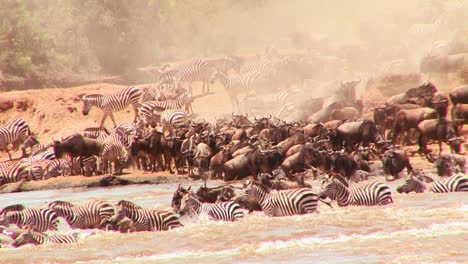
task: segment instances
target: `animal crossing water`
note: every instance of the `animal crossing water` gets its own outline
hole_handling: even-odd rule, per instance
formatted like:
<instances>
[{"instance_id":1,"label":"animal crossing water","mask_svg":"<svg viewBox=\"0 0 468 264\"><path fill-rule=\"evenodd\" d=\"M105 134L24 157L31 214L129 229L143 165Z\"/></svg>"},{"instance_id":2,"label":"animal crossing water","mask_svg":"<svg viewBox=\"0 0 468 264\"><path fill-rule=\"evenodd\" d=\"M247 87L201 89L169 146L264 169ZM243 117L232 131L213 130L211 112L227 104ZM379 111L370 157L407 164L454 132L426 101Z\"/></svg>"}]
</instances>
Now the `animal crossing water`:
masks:
<instances>
[{"instance_id":1,"label":"animal crossing water","mask_svg":"<svg viewBox=\"0 0 468 264\"><path fill-rule=\"evenodd\" d=\"M364 207L330 208L323 204L319 204L319 214L287 217L269 218L260 213L254 213L235 223L210 221L205 215L199 218L181 218L185 227L165 232L147 232L123 234L98 230L89 230L79 231L79 242L75 244L49 244L37 246L24 246L16 249L6 248L0 249L0 263L49 262L69 263L73 262L112 263L183 263L192 262L215 263L283 263L294 262L351 263L362 262L366 263L385 262L411 263L418 262L443 262L447 261L464 262L468 254L466 243L468 235L468 197L466 193L399 195L395 190L397 183L391 183L394 203L383 207ZM71 201L80 201L92 199L104 199L112 201L127 199L147 208L169 208L173 192L177 186L172 185L150 185L92 189L73 189L5 194L1 196L0 207L17 202L30 206L39 206L48 201L60 199ZM77 231L70 230L62 221L58 230L69 233ZM320 185L314 182L314 188L318 192ZM209 182L208 186L216 186L218 182ZM199 187L195 183L192 188Z\"/></svg>"}]
</instances>

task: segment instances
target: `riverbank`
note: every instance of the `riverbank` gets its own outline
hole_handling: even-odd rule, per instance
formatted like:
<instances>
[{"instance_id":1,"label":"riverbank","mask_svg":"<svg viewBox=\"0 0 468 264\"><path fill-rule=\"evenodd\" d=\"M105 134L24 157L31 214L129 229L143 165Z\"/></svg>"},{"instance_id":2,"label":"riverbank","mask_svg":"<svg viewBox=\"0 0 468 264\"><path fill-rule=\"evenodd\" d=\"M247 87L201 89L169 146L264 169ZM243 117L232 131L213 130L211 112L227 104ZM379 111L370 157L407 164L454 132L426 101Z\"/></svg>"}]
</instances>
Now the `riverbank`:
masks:
<instances>
[{"instance_id":1,"label":"riverbank","mask_svg":"<svg viewBox=\"0 0 468 264\"><path fill-rule=\"evenodd\" d=\"M146 173L139 171L131 171L121 175L112 175L87 177L83 176L69 176L67 177L63 176L52 178L46 180L30 181L23 181L7 184L0 186L0 193L5 193L22 192L42 190L52 190L70 188L83 188L100 187L119 186L145 184L153 184L186 183L194 180L185 175L170 175L166 173Z\"/></svg>"}]
</instances>

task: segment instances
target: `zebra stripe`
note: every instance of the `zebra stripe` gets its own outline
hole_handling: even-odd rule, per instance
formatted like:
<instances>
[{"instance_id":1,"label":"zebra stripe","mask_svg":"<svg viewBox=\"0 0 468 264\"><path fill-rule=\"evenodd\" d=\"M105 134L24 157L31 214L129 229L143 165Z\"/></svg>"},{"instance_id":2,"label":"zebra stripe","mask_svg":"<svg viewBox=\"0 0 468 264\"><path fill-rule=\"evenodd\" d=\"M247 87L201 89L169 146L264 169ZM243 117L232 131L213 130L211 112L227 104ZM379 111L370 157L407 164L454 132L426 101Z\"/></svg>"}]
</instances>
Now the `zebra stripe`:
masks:
<instances>
[{"instance_id":1,"label":"zebra stripe","mask_svg":"<svg viewBox=\"0 0 468 264\"><path fill-rule=\"evenodd\" d=\"M127 217L132 220L137 231L164 231L179 227L183 226L182 225L178 216L171 212L167 211L153 210L149 209L145 209L129 201L122 200L117 203L118 209L119 207L117 214L122 214L122 216Z\"/></svg>"},{"instance_id":2,"label":"zebra stripe","mask_svg":"<svg viewBox=\"0 0 468 264\"><path fill-rule=\"evenodd\" d=\"M231 101L233 111L239 111L239 102L238 95L241 93L246 93L253 90L255 80L260 76L260 71L252 71L237 75L233 76L228 76L222 72L216 71L213 75L211 82L214 82L216 79L220 81Z\"/></svg>"},{"instance_id":3,"label":"zebra stripe","mask_svg":"<svg viewBox=\"0 0 468 264\"><path fill-rule=\"evenodd\" d=\"M63 176L70 176L72 173L72 165L70 161L66 159L60 158L59 159L55 159L47 163L45 170L43 179L47 179L52 177Z\"/></svg>"},{"instance_id":4,"label":"zebra stripe","mask_svg":"<svg viewBox=\"0 0 468 264\"><path fill-rule=\"evenodd\" d=\"M6 150L9 157L11 160L11 155L8 148L9 144L13 144L13 150L17 150L20 144L22 143L30 136L31 132L28 124L24 119L19 118L14 120L8 124L0 126L0 150Z\"/></svg>"},{"instance_id":5,"label":"zebra stripe","mask_svg":"<svg viewBox=\"0 0 468 264\"><path fill-rule=\"evenodd\" d=\"M190 93L192 95L192 83L200 78L201 74L208 69L208 62L203 59L197 59L192 62L186 65L181 66L176 68L166 69L163 73L161 77L161 83L173 83L174 81L178 82L187 83L189 87Z\"/></svg>"},{"instance_id":6,"label":"zebra stripe","mask_svg":"<svg viewBox=\"0 0 468 264\"><path fill-rule=\"evenodd\" d=\"M60 201L55 201L48 204L48 207L56 212L58 216L63 217L71 227L75 228L86 229L100 228L109 219L114 215L114 210L113 206L109 203L104 201L98 200L93 200L80 204L72 204L68 202Z\"/></svg>"},{"instance_id":7,"label":"zebra stripe","mask_svg":"<svg viewBox=\"0 0 468 264\"><path fill-rule=\"evenodd\" d=\"M317 196L311 189L307 188L294 189L281 191L272 191L264 185L253 181L248 181L244 186L244 199L256 201L261 205L262 209L267 216L287 216L317 212L318 200Z\"/></svg>"},{"instance_id":8,"label":"zebra stripe","mask_svg":"<svg viewBox=\"0 0 468 264\"><path fill-rule=\"evenodd\" d=\"M142 93L140 89L136 87L129 87L116 93L108 95L96 94L82 96L83 104L82 114L87 115L93 106L100 108L103 112L103 117L101 121L100 127L103 127L105 121L108 115L112 120L115 127L117 126L113 114L114 112L121 111L128 107L130 105L132 105L135 114L133 122L136 122L138 115L138 106Z\"/></svg>"},{"instance_id":9,"label":"zebra stripe","mask_svg":"<svg viewBox=\"0 0 468 264\"><path fill-rule=\"evenodd\" d=\"M131 142L131 137L125 133L123 129L119 128L113 130L109 136L103 141L101 145L100 156L101 159L99 169L104 174L108 173L111 174L112 172L111 167L112 169L111 163L114 163L114 173L121 173L122 171L121 164L122 166L122 161L126 156L127 150L129 149Z\"/></svg>"},{"instance_id":10,"label":"zebra stripe","mask_svg":"<svg viewBox=\"0 0 468 264\"><path fill-rule=\"evenodd\" d=\"M170 100L158 101L152 101L146 102L141 105L139 109L139 114L140 112L141 119L146 120L146 123L148 123L154 111L160 112L169 109L185 109L190 114L191 104L194 101L190 95L184 93L175 99Z\"/></svg>"},{"instance_id":11,"label":"zebra stripe","mask_svg":"<svg viewBox=\"0 0 468 264\"><path fill-rule=\"evenodd\" d=\"M352 205L363 206L384 205L389 204L393 202L390 189L387 185L377 182L371 183L366 185L362 187L354 188L349 188L339 181L334 179L332 179L323 189L320 195L321 198L329 197L331 199L337 201L338 206L345 206Z\"/></svg>"},{"instance_id":12,"label":"zebra stripe","mask_svg":"<svg viewBox=\"0 0 468 264\"><path fill-rule=\"evenodd\" d=\"M262 73L272 69L273 66L271 61L269 59L265 58L258 61L247 63L243 65L240 69L240 72L241 74L251 72L260 72Z\"/></svg>"},{"instance_id":13,"label":"zebra stripe","mask_svg":"<svg viewBox=\"0 0 468 264\"><path fill-rule=\"evenodd\" d=\"M250 107L268 107L273 105L285 103L287 101L292 94L296 93L301 92L301 89L291 88L278 93L272 94L259 95L250 97L243 98L241 101L245 107L249 106Z\"/></svg>"},{"instance_id":14,"label":"zebra stripe","mask_svg":"<svg viewBox=\"0 0 468 264\"><path fill-rule=\"evenodd\" d=\"M18 247L27 244L32 244L34 245L50 243L60 243L64 244L69 243L76 243L77 241L77 234L69 235L58 234L48 235L43 234L35 232L24 232L19 235L14 241L12 245L15 247Z\"/></svg>"},{"instance_id":15,"label":"zebra stripe","mask_svg":"<svg viewBox=\"0 0 468 264\"><path fill-rule=\"evenodd\" d=\"M35 231L39 232L43 232L49 230L57 230L58 222L58 216L53 209L48 209L25 208L24 210L18 211L12 211L7 213L5 217L5 221L9 224L15 224L21 227L27 225Z\"/></svg>"},{"instance_id":16,"label":"zebra stripe","mask_svg":"<svg viewBox=\"0 0 468 264\"><path fill-rule=\"evenodd\" d=\"M413 191L417 193L422 193L428 190L431 192L436 193L459 192L464 192L468 191L468 178L461 174L457 174L459 175L454 175L448 178L437 181L431 184L427 184L420 180L415 177L411 177L405 181L402 185L397 188L397 191L400 193L404 192L405 193L409 193Z\"/></svg>"},{"instance_id":17,"label":"zebra stripe","mask_svg":"<svg viewBox=\"0 0 468 264\"><path fill-rule=\"evenodd\" d=\"M20 160L16 160L8 163L6 163L0 167L0 185L8 183L12 183L21 181L22 179L27 180L29 177L29 172L27 164L21 163L21 161Z\"/></svg>"},{"instance_id":18,"label":"zebra stripe","mask_svg":"<svg viewBox=\"0 0 468 264\"><path fill-rule=\"evenodd\" d=\"M194 214L198 215L203 214L207 214L212 219L218 221L218 220L225 221L236 221L241 219L245 216L239 204L235 202L224 202L215 204L211 203L202 203L197 199L193 193L187 193L182 197L180 211L181 214Z\"/></svg>"},{"instance_id":19,"label":"zebra stripe","mask_svg":"<svg viewBox=\"0 0 468 264\"><path fill-rule=\"evenodd\" d=\"M90 127L83 130L83 136L86 137L98 140L99 142L103 142L106 137L109 136L110 132L104 127L100 128L101 127Z\"/></svg>"},{"instance_id":20,"label":"zebra stripe","mask_svg":"<svg viewBox=\"0 0 468 264\"><path fill-rule=\"evenodd\" d=\"M186 125L188 121L187 115L184 110L178 109L170 109L160 112L154 112L152 115L150 123L154 128L158 122L160 122L163 128L163 132L167 130L171 132L172 133L175 128L177 128L182 127Z\"/></svg>"},{"instance_id":21,"label":"zebra stripe","mask_svg":"<svg viewBox=\"0 0 468 264\"><path fill-rule=\"evenodd\" d=\"M24 205L22 204L14 204L5 207L0 210L0 217L1 215L5 215L9 212L16 211L21 211L25 209Z\"/></svg>"}]
</instances>

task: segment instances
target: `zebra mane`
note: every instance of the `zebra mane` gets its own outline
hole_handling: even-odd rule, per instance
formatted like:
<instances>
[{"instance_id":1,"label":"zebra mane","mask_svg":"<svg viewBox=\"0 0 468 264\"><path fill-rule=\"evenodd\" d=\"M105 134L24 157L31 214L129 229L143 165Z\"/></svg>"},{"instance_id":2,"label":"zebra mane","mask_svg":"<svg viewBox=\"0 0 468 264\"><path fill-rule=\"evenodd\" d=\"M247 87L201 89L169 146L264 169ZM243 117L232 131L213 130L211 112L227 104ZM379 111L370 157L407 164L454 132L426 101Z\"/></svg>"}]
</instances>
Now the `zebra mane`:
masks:
<instances>
[{"instance_id":1,"label":"zebra mane","mask_svg":"<svg viewBox=\"0 0 468 264\"><path fill-rule=\"evenodd\" d=\"M99 98L105 96L102 94L89 94L87 95L83 95L82 99L84 100L89 99L94 99Z\"/></svg>"},{"instance_id":2,"label":"zebra mane","mask_svg":"<svg viewBox=\"0 0 468 264\"><path fill-rule=\"evenodd\" d=\"M119 206L123 207L125 209L134 209L136 210L143 209L142 207L131 202L127 200L121 200L116 204Z\"/></svg>"},{"instance_id":3,"label":"zebra mane","mask_svg":"<svg viewBox=\"0 0 468 264\"><path fill-rule=\"evenodd\" d=\"M57 206L64 207L72 207L74 206L71 202L59 200L58 200L48 203L48 207L53 209L53 208Z\"/></svg>"}]
</instances>

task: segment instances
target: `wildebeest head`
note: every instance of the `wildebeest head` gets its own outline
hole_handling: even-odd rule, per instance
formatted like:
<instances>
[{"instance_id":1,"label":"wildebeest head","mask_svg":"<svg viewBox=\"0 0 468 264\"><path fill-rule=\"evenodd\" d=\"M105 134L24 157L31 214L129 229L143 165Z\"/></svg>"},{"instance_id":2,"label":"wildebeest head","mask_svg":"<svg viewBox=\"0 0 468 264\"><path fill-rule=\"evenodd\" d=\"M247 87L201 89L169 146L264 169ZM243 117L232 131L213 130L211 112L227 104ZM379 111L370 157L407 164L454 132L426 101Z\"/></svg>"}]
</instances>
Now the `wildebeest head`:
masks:
<instances>
[{"instance_id":1,"label":"wildebeest head","mask_svg":"<svg viewBox=\"0 0 468 264\"><path fill-rule=\"evenodd\" d=\"M400 193L406 193L406 194L417 190L417 186L420 185L419 180L414 177L410 177L409 179L405 180L405 181L401 186L397 187L397 192Z\"/></svg>"},{"instance_id":2,"label":"wildebeest head","mask_svg":"<svg viewBox=\"0 0 468 264\"><path fill-rule=\"evenodd\" d=\"M32 233L29 231L21 233L17 238L16 238L12 244L12 246L17 247L28 244L38 245L39 243L34 237Z\"/></svg>"}]
</instances>

